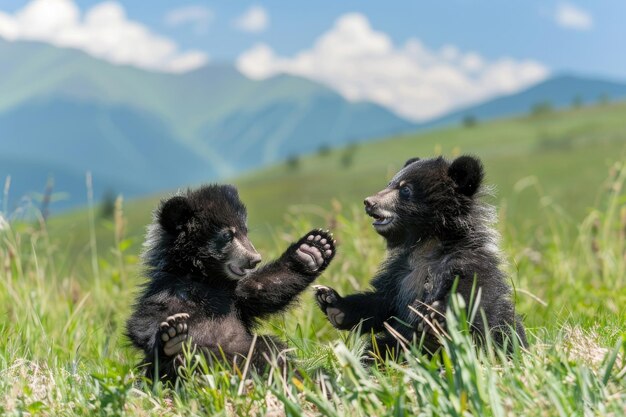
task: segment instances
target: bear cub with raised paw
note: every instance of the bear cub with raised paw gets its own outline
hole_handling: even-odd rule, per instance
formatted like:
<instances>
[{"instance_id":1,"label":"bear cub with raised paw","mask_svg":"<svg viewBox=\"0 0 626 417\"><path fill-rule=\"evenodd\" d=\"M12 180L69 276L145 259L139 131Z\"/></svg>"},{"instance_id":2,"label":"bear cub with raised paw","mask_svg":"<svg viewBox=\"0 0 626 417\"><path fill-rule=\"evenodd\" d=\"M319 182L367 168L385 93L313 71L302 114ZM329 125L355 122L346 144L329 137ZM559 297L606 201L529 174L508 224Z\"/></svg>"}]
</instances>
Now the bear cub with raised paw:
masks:
<instances>
[{"instance_id":1,"label":"bear cub with raised paw","mask_svg":"<svg viewBox=\"0 0 626 417\"><path fill-rule=\"evenodd\" d=\"M333 288L316 286L316 300L332 325L338 329L349 330L361 323L361 333L375 333L380 353L399 352L398 340L411 343L423 340L426 350L432 353L439 345L437 334L442 334L445 329L445 314L453 284L458 279L456 290L469 308L475 282L474 295L480 290L479 306L486 318L486 327L481 314L477 314L470 329L478 341L488 332L498 345L512 347L512 338L516 337L522 347L527 345L524 327L515 313L507 278L500 268L497 233L491 225L495 218L495 210L481 201L484 172L481 162L475 157L462 156L451 162L441 157L433 159L411 158L393 178L386 188L364 200L366 213L374 219L373 227L386 240L388 253L378 272L371 282L373 290L341 297Z\"/></svg>"},{"instance_id":2,"label":"bear cub with raised paw","mask_svg":"<svg viewBox=\"0 0 626 417\"><path fill-rule=\"evenodd\" d=\"M247 236L247 213L235 187L227 185L209 185L163 201L155 212L153 224L149 227L143 258L148 279L137 299L131 316L127 323L127 334L135 347L143 350L145 357L143 363L147 377L173 381L177 376L177 367L181 365L183 345L189 340L196 351L205 355L209 364L216 360L240 364L249 352L254 339L253 331L259 319L284 311L308 285L323 272L335 255L335 243L329 232L314 229L292 245L277 259L255 270L262 259ZM286 348L284 343L272 336L259 336L249 359L254 370L262 371L268 360L276 357L280 366L286 366L285 356L280 353Z\"/></svg>"}]
</instances>

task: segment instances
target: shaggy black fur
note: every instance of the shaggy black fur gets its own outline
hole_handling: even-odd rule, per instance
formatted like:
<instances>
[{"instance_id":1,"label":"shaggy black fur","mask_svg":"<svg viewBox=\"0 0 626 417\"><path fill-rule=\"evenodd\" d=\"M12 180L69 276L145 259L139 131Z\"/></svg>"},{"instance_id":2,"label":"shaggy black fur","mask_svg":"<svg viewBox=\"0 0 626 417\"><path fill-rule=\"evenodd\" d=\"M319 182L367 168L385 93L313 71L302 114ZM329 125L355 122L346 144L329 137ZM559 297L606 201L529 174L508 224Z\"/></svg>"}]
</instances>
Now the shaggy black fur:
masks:
<instances>
[{"instance_id":1,"label":"shaggy black fur","mask_svg":"<svg viewBox=\"0 0 626 417\"><path fill-rule=\"evenodd\" d=\"M211 361L224 359L232 364L248 354L253 338L253 330L258 320L274 313L282 312L327 266L335 254L334 241L326 231L314 230L288 248L280 258L252 272L261 259L247 237L246 210L234 186L211 185L188 191L185 195L173 197L163 202L155 212L154 221L149 229L145 245L144 262L148 279L134 306L134 310L127 324L127 334L134 345L145 352L144 367L149 378L159 377L165 380L176 379L176 369L181 362L182 343L189 337L191 343ZM285 348L284 343L272 337L262 336L257 341L250 359L253 367L260 372L267 364L265 357L274 357Z\"/></svg>"},{"instance_id":2,"label":"shaggy black fur","mask_svg":"<svg viewBox=\"0 0 626 417\"><path fill-rule=\"evenodd\" d=\"M425 331L425 348L430 351L437 348L438 342L430 323L436 326L445 324L444 314L454 281L458 277L457 291L469 305L474 281L481 294L479 307L484 311L488 325L486 330L479 313L472 324L473 333L480 340L487 330L500 346L512 335L510 329L514 328L521 344L526 347L525 330L520 320L515 314L510 287L504 274L499 268L498 237L491 225L495 217L493 209L480 201L481 188L484 172L479 159L463 155L451 163L442 158L428 159L411 158L385 189L365 200L366 212L375 219L373 224L377 232L385 238L388 246L388 256L372 281L373 291L341 297L333 288L318 286L316 296L318 303L335 327L346 330L362 323L361 332L378 334L377 340L380 349L399 351L394 333L409 341L419 341Z\"/></svg>"}]
</instances>

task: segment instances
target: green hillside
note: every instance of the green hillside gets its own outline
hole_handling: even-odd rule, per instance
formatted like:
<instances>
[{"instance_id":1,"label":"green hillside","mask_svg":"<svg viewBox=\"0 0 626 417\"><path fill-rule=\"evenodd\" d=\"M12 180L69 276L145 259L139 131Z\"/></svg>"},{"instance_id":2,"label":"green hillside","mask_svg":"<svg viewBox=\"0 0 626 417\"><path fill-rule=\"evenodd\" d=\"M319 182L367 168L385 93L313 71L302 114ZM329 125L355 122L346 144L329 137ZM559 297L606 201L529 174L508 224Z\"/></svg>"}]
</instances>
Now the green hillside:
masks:
<instances>
[{"instance_id":1,"label":"green hillside","mask_svg":"<svg viewBox=\"0 0 626 417\"><path fill-rule=\"evenodd\" d=\"M275 224L291 205L319 204L327 208L332 198L348 205L360 205L363 198L383 188L391 177L410 156L428 157L440 154L449 157L462 153L470 153L479 156L485 163L488 183L496 186L496 203L506 209L507 220L519 230L535 226L541 207L540 198L546 197L556 204L564 207L574 220L580 220L589 208L593 207L604 188L610 167L614 162L623 160L626 150L626 104L619 104L554 113L550 115L498 121L470 128L453 128L394 138L360 146L353 150L352 163L349 167L342 166L342 158L350 154L351 150L339 150L327 156L315 156L303 159L296 170L283 166L242 177L234 182L241 188L244 197L258 213L258 218ZM531 176L537 179L537 186L521 191Z\"/></svg>"},{"instance_id":2,"label":"green hillside","mask_svg":"<svg viewBox=\"0 0 626 417\"><path fill-rule=\"evenodd\" d=\"M335 200L347 210L360 206L363 198L381 189L410 156L428 157L439 154L449 157L462 153L476 154L484 161L487 175L486 182L495 186L495 197L491 202L499 206L503 222L511 233L524 233L535 231L545 205L564 210L562 219L573 229L606 190L609 172L613 163L622 160L626 154L626 103L615 104L491 122L468 128L458 127L398 137L312 155L294 162L247 174L229 181L239 187L243 200L250 207L249 220L255 239L264 241L267 230L280 227L288 213L296 213L316 223L321 223ZM129 234L138 242L160 196L127 202L125 212L129 217ZM85 242L85 214L78 213L52 221L53 228L72 229L79 235L77 242ZM73 225L67 225L69 217Z\"/></svg>"},{"instance_id":3,"label":"green hillside","mask_svg":"<svg viewBox=\"0 0 626 417\"><path fill-rule=\"evenodd\" d=\"M498 97L479 104L456 110L439 118L427 122L424 126L431 127L449 125L455 123L461 123L463 119L469 116L479 120L491 120L503 117L510 117L524 114L530 109L540 104L554 108L561 109L574 105L578 106L612 100L623 100L626 96L626 85L621 81L604 80L569 74L560 74L532 86L523 91Z\"/></svg>"}]
</instances>

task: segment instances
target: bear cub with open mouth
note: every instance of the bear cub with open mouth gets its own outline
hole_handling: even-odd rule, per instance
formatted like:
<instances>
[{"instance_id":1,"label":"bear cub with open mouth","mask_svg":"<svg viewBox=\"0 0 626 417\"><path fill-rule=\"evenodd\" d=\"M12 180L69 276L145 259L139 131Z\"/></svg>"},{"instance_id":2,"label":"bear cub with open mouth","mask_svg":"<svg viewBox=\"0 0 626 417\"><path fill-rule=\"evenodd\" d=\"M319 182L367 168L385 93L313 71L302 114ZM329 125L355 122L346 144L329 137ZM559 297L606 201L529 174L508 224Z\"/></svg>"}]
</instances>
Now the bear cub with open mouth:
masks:
<instances>
[{"instance_id":1,"label":"bear cub with open mouth","mask_svg":"<svg viewBox=\"0 0 626 417\"><path fill-rule=\"evenodd\" d=\"M491 226L495 218L495 210L480 201L484 171L480 160L470 156L462 156L451 162L441 157L433 159L411 158L393 178L386 188L364 200L366 213L374 219L373 227L386 240L388 253L378 272L371 282L372 291L341 297L333 288L316 285L316 300L333 326L339 329L348 330L361 323L361 333L377 333L376 341L381 353L399 352L398 341L413 343L423 339L426 350L432 352L440 345L436 334L445 329L445 312L454 281L458 279L457 290L469 308L472 293L486 318L486 326L478 313L471 324L471 330L478 341L488 332L498 345L512 347L512 337L517 337L520 345L527 346L525 331L520 319L516 316L506 275L501 271L497 232Z\"/></svg>"},{"instance_id":2,"label":"bear cub with open mouth","mask_svg":"<svg viewBox=\"0 0 626 417\"><path fill-rule=\"evenodd\" d=\"M241 364L249 352L254 338L253 331L258 320L285 310L300 293L325 270L335 254L334 241L329 233L321 230L313 230L291 245L278 259L254 270L262 259L248 238L247 213L235 187L227 185L209 185L163 201L155 212L153 224L149 227L143 258L148 279L135 303L133 312L127 323L127 334L134 345L145 353L144 365L147 377L174 381L177 376L176 368L182 364L182 345L190 339L197 352L203 353L210 364L216 359ZM249 359L253 368L260 372L267 364L267 359L278 358L279 365L284 366L286 362L280 352L286 348L285 344L272 336L259 336Z\"/></svg>"}]
</instances>

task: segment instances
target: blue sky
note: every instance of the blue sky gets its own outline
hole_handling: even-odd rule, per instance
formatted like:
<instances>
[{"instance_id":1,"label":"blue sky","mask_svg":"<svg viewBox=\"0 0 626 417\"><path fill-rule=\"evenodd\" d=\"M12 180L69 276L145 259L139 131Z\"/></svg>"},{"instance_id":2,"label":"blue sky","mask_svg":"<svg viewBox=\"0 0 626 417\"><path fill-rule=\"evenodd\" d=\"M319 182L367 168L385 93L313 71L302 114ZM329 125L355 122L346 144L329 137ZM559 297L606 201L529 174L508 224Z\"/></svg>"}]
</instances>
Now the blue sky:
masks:
<instances>
[{"instance_id":1,"label":"blue sky","mask_svg":"<svg viewBox=\"0 0 626 417\"><path fill-rule=\"evenodd\" d=\"M593 16L593 26L588 30L576 30L564 28L555 23L554 13L561 1L529 0L520 1L508 0L382 1L333 1L327 0L305 1L272 1L252 2L230 1L215 2L162 0L121 1L130 18L144 23L158 32L174 38L183 46L204 49L213 59L230 61L255 42L265 41L281 54L292 54L312 44L319 35L328 29L341 14L358 11L367 15L374 28L385 32L396 42L400 43L411 37L417 37L433 48L452 43L463 49L475 50L488 57L508 56L537 59L556 71L574 71L626 79L626 54L623 49L626 38L626 2L621 0L601 0L568 2ZM214 15L206 33L198 34L186 27L170 28L164 22L164 17L169 10L191 5L201 5L213 11ZM244 33L233 28L231 22L251 5L260 5L266 9L270 17L269 27L264 32L256 34ZM0 11L15 11L29 2L21 0L0 0ZM77 0L82 11L102 1L97 0Z\"/></svg>"},{"instance_id":2,"label":"blue sky","mask_svg":"<svg viewBox=\"0 0 626 417\"><path fill-rule=\"evenodd\" d=\"M109 2L89 0L0 0L0 37L43 40L60 46L71 45L111 62L135 65L151 70L186 71L208 62L234 62L243 73L253 78L262 78L283 72L310 78L334 88L349 99L375 101L409 118L420 119L434 116L452 108L523 88L555 73L568 72L626 80L626 55L623 51L626 38L626 1L617 0L571 1L512 0L384 1L284 1L273 0L254 2L228 1L216 2L164 0ZM41 26L39 20L55 14L48 11L21 25L21 35L15 35L15 22L26 5L42 4L72 6L79 22L94 7L123 16L125 23L140 24L150 32L150 36L137 40L138 50L155 49L155 55L140 62L133 62L132 42L119 42L115 48L123 49L109 56L103 49L111 49L107 39L98 41L90 31L71 32L71 42L65 35L61 41L53 32L37 33L25 26ZM125 37L130 26L120 28L120 37ZM106 42L106 48L96 45L92 42ZM412 93L407 86L415 86Z\"/></svg>"}]
</instances>

